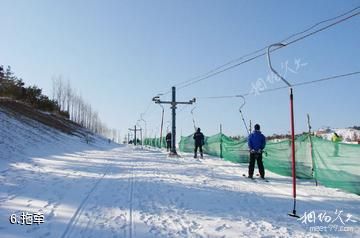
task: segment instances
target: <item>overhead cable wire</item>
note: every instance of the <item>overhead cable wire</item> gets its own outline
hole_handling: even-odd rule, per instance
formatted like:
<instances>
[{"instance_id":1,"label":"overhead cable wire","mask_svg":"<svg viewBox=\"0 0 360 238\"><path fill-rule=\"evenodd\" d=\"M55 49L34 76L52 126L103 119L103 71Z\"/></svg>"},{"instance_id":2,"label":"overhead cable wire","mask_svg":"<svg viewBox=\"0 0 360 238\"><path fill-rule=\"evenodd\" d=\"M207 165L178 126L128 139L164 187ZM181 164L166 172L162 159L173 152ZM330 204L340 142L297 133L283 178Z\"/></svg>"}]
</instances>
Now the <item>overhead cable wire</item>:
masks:
<instances>
[{"instance_id":1,"label":"overhead cable wire","mask_svg":"<svg viewBox=\"0 0 360 238\"><path fill-rule=\"evenodd\" d=\"M360 9L360 6L359 6L352 9L351 10L339 15L335 17L330 18L319 22L315 24L301 32L297 33L294 34L290 36L283 40L281 41L285 41L289 40L294 37L298 35L304 34L305 33L324 23L335 20L339 18L347 15L359 9Z\"/></svg>"},{"instance_id":2,"label":"overhead cable wire","mask_svg":"<svg viewBox=\"0 0 360 238\"><path fill-rule=\"evenodd\" d=\"M177 89L182 89L191 85L207 79L234 68L246 63L254 60L260 57L265 55L267 53L259 53L264 51L268 46L262 48L242 56L234 60L232 60L205 73L191 79L175 84L175 86L181 86ZM290 41L289 40L297 36L305 33L313 29L318 26L327 22L332 21L360 9L359 5L358 7L354 8L353 9L335 17L319 22L304 30L300 32L293 34L286 38L281 41L287 46L297 42L329 28L347 20L360 14L359 11L351 15L334 22L307 34ZM274 48L271 52L275 51L283 47L277 47L279 48ZM256 55L248 59L242 60L252 55ZM165 95L172 91L168 91L162 94ZM236 62L240 61L241 59L242 61L233 65L230 65ZM229 66L225 68L225 66Z\"/></svg>"},{"instance_id":3,"label":"overhead cable wire","mask_svg":"<svg viewBox=\"0 0 360 238\"><path fill-rule=\"evenodd\" d=\"M212 70L211 70L204 74L197 76L192 79L187 80L185 81L174 85L177 86L190 82L198 78L204 77L209 74L218 70L226 66L243 59L243 58L248 57L257 53L264 51L269 46L265 46L265 47L244 55L238 58L232 60L224 64L219 66ZM319 22L315 24L300 32L293 34L282 40L279 42L284 42L289 40L294 37L305 33L324 23L335 20L338 18L342 17L360 8L360 7L356 7L351 10L344 13L335 17L330 18Z\"/></svg>"},{"instance_id":4,"label":"overhead cable wire","mask_svg":"<svg viewBox=\"0 0 360 238\"><path fill-rule=\"evenodd\" d=\"M186 104L182 106L182 108L178 110L178 114L179 113L186 109L190 104Z\"/></svg>"},{"instance_id":5,"label":"overhead cable wire","mask_svg":"<svg viewBox=\"0 0 360 238\"><path fill-rule=\"evenodd\" d=\"M320 82L343 78L355 75L360 74L360 71L357 71L349 73L339 75L331 76L323 78L310 81L301 82L293 84L292 83L292 87L294 87L312 84L318 83ZM230 95L218 96L200 97L197 99L220 99L233 98L244 97L252 95L254 93L246 93L244 94ZM288 86L280 86L282 87L273 88L259 91L259 94L261 94L265 92L270 92L288 88Z\"/></svg>"},{"instance_id":6,"label":"overhead cable wire","mask_svg":"<svg viewBox=\"0 0 360 238\"><path fill-rule=\"evenodd\" d=\"M245 60L235 64L227 67L221 70L208 75L202 78L195 80L184 85L178 88L178 89L182 89L189 86L215 76L219 74L239 66L243 64L247 63L265 55L266 55L266 52L264 52ZM356 16L360 14L360 12L357 13L350 16L335 22L331 24L321 28L313 32L307 34L291 41L287 43L285 43L285 46L275 48L269 51L271 52L275 51L281 48L288 46L297 42L329 28L349 19Z\"/></svg>"},{"instance_id":7,"label":"overhead cable wire","mask_svg":"<svg viewBox=\"0 0 360 238\"><path fill-rule=\"evenodd\" d=\"M300 32L291 35L280 41L288 46L295 43L313 35L323 31L338 24L348 20L360 14L359 10L360 6L358 6L346 12L335 17L330 18L319 22ZM229 70L254 60L265 55L265 50L268 46L267 46L244 55L236 59L232 60L209 71L205 73L185 81L175 84L175 86L181 86L177 89L182 89L189 86L207 79L215 76ZM301 83L293 84L293 86L300 86L324 81L328 80L341 78L352 75L359 74L360 72L355 72L347 74L339 75ZM321 25L330 21L333 21L354 12L355 10L356 13L336 21L307 34L297 38L290 41L289 40L295 37L303 34ZM226 98L230 98L246 96L252 95L249 93L245 93L247 94L239 95L222 96L212 97L206 97L209 98L215 99ZM289 88L286 86L275 88L261 91L261 93L274 91L286 88ZM152 101L150 101L143 115L147 114L148 111L152 104ZM164 95L169 94L171 90L163 93L157 95ZM279 47L271 50L271 52L275 51L283 47ZM184 110L186 107L185 105L180 111ZM247 59L244 59L253 55L256 55ZM241 62L232 65L232 64L239 61Z\"/></svg>"},{"instance_id":8,"label":"overhead cable wire","mask_svg":"<svg viewBox=\"0 0 360 238\"><path fill-rule=\"evenodd\" d=\"M146 110L141 114L145 115L148 111L152 104L152 101L150 101L146 108Z\"/></svg>"}]
</instances>

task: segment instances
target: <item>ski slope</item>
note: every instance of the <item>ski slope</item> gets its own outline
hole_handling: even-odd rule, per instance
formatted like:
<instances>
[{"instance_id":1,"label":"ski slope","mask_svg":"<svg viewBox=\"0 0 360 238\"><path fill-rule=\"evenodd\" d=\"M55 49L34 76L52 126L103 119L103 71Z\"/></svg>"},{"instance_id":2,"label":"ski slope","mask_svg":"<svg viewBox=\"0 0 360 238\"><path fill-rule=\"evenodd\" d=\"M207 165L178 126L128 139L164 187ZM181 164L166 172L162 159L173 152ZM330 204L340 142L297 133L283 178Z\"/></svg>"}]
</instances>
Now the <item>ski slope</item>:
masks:
<instances>
[{"instance_id":1,"label":"ski slope","mask_svg":"<svg viewBox=\"0 0 360 238\"><path fill-rule=\"evenodd\" d=\"M109 143L101 137L93 136L89 145L81 137L63 133L30 119L16 117L0 108L0 238L27 237L142 237L146 238L151 237L360 237L360 196L314 185L314 181L298 180L297 213L302 216L307 213L306 220L289 217L287 213L292 211L293 204L291 178L284 177L265 171L270 183L257 179L253 181L242 176L247 170L247 165L235 164L212 157L207 157L203 160L195 160L188 154L182 154L182 158L169 158L164 151ZM315 220L310 216L315 214ZM316 232L321 228L323 232Z\"/></svg>"},{"instance_id":2,"label":"ski slope","mask_svg":"<svg viewBox=\"0 0 360 238\"><path fill-rule=\"evenodd\" d=\"M302 215L306 212L325 212L335 218L335 210L342 210L344 221L348 212L352 215L351 219L358 222L348 222L346 226L353 227L353 231L309 232L311 225L286 215L292 209L291 186L291 179L266 172L270 183L259 180L252 181L242 176L246 171L246 166L207 157L202 161L198 161L185 154L182 158L168 158L164 152L125 146L103 145L102 149L82 149L60 153L40 153L28 159L9 163L7 169L1 171L0 208L1 217L0 230L1 237L329 237L360 237L359 224L360 201L358 196L319 186L317 188L312 181L300 181L298 187L298 214ZM10 224L9 219L10 214L19 214L23 212L36 213L40 212L44 214L44 223L30 225ZM318 221L316 225L327 225Z\"/></svg>"}]
</instances>

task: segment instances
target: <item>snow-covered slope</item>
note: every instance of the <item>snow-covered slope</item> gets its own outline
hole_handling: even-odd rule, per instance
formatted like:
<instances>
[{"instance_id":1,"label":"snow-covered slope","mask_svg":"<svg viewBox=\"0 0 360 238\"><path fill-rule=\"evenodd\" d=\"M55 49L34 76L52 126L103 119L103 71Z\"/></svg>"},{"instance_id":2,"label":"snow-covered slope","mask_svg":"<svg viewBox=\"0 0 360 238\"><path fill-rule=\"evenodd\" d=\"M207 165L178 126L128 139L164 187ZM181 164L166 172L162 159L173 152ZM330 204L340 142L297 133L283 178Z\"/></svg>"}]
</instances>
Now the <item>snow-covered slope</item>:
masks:
<instances>
[{"instance_id":1,"label":"snow-covered slope","mask_svg":"<svg viewBox=\"0 0 360 238\"><path fill-rule=\"evenodd\" d=\"M360 207L359 196L315 185L314 181L298 180L297 195L297 212L300 216L307 215L305 219L298 220L287 215L293 209L291 178L276 175L267 171L266 175L270 182L266 182L259 179L249 180L241 175L247 171L247 166L235 164L210 157L200 161L194 159L188 154L183 154L181 158L169 158L164 151L137 148L109 143L96 136L91 144L86 144L80 137L64 133L41 124L17 119L0 109L1 129L0 172L0 237L10 238L15 237L183 237L359 237Z\"/></svg>"},{"instance_id":2,"label":"snow-covered slope","mask_svg":"<svg viewBox=\"0 0 360 238\"><path fill-rule=\"evenodd\" d=\"M314 132L318 135L319 135L325 139L330 140L331 140L332 137L334 132L336 132L339 136L343 138L343 142L351 142L355 143L358 141L360 141L360 130L349 128L348 128L328 129L330 128L326 129L322 129L316 132Z\"/></svg>"},{"instance_id":3,"label":"snow-covered slope","mask_svg":"<svg viewBox=\"0 0 360 238\"><path fill-rule=\"evenodd\" d=\"M106 139L91 133L85 129L67 120L44 113L33 109L25 104L0 98L0 160L9 162L22 160L38 154L44 155L44 153L53 154L53 150L58 151L69 151L78 150L79 147L88 147L99 146L108 143ZM86 140L91 143L86 145ZM3 162L0 166L4 166Z\"/></svg>"},{"instance_id":4,"label":"snow-covered slope","mask_svg":"<svg viewBox=\"0 0 360 238\"><path fill-rule=\"evenodd\" d=\"M116 148L93 150L81 148L77 151L60 152L34 156L25 161L20 161L9 164L8 169L1 171L0 208L1 217L0 230L1 237L329 237L356 237L360 236L359 225L360 202L358 196L315 185L313 181L299 181L297 211L301 216L305 214L316 215L305 220L297 220L286 214L292 210L291 179L267 173L270 183L258 180L252 181L242 176L246 171L246 166L231 163L208 157L203 161L197 161L186 155L182 158L168 158L164 152L136 149L130 147L120 146ZM44 224L32 225L9 224L8 218L14 213L18 221L23 212L44 214ZM320 233L310 231L321 226L329 229ZM331 221L320 221L322 215L330 217ZM336 227L351 231L334 231ZM336 218L339 213L342 220Z\"/></svg>"}]
</instances>

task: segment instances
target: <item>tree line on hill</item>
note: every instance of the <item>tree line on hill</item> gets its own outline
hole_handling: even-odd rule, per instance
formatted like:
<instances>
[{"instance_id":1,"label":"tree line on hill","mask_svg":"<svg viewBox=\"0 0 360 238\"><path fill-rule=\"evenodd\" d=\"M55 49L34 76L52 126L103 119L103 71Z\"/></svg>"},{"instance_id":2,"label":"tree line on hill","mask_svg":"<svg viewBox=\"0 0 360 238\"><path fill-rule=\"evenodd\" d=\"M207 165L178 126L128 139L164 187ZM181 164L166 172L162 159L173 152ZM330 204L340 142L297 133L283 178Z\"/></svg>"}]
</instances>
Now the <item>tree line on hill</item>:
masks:
<instances>
[{"instance_id":1,"label":"tree line on hill","mask_svg":"<svg viewBox=\"0 0 360 238\"><path fill-rule=\"evenodd\" d=\"M47 95L42 94L42 90L36 86L25 86L25 84L21 78L16 77L12 71L10 65L6 69L0 64L0 96L4 97L8 97L17 100L25 102L36 108L44 111L55 112L66 117L68 116L66 112L60 110L60 108L56 101L49 99Z\"/></svg>"},{"instance_id":2,"label":"tree line on hill","mask_svg":"<svg viewBox=\"0 0 360 238\"><path fill-rule=\"evenodd\" d=\"M111 138L116 141L120 141L120 136L118 131L114 129L109 129L100 119L97 111L92 108L90 104L86 102L76 90L72 88L69 81L65 82L64 81L61 76L52 78L52 98L50 98L42 92L42 89L35 85L31 86L25 86L23 79L17 77L8 65L6 69L0 64L0 97L6 97L21 101L26 103L37 109L48 112L55 113L73 121L95 133L100 134L106 137Z\"/></svg>"}]
</instances>

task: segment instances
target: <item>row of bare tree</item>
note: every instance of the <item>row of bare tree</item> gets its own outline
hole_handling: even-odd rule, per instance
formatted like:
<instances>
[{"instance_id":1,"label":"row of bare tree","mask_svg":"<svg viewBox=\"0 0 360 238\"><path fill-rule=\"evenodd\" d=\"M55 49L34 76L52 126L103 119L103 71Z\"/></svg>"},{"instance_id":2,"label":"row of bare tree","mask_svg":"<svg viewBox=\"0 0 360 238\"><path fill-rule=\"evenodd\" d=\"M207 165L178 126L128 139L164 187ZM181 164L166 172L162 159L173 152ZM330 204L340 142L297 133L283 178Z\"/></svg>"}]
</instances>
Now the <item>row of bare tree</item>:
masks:
<instances>
[{"instance_id":1,"label":"row of bare tree","mask_svg":"<svg viewBox=\"0 0 360 238\"><path fill-rule=\"evenodd\" d=\"M109 129L100 119L98 112L93 109L91 105L84 100L81 95L77 90L72 88L69 80L64 82L62 76L52 77L52 99L56 101L62 111L67 111L69 115L69 119L92 131L93 132L104 136L113 140L113 141L120 142L120 134L118 130L114 129Z\"/></svg>"}]
</instances>

